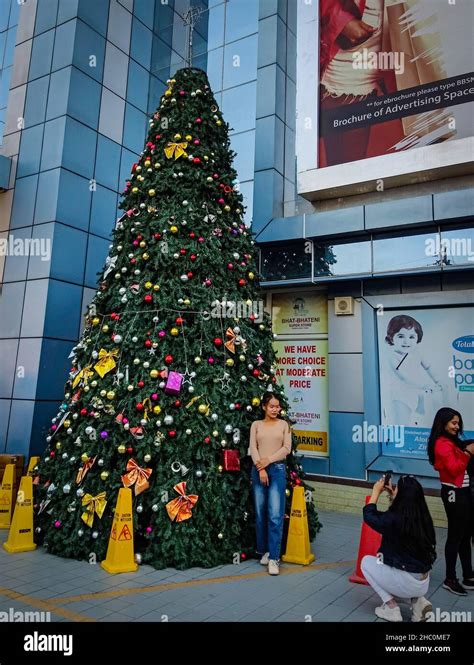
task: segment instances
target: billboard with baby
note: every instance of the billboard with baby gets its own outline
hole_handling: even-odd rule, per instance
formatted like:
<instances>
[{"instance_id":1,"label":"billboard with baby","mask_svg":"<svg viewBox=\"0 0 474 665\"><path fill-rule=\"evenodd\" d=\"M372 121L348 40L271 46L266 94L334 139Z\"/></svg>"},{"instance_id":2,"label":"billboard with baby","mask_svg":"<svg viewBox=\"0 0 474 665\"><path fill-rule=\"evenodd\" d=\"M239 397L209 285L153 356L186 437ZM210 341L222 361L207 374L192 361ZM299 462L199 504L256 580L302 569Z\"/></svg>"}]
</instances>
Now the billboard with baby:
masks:
<instances>
[{"instance_id":1,"label":"billboard with baby","mask_svg":"<svg viewBox=\"0 0 474 665\"><path fill-rule=\"evenodd\" d=\"M383 314L377 317L380 388L381 428L386 434L383 443L383 453L412 457L426 457L427 440L435 414L439 408L448 406L460 412L463 419L466 438L474 438L474 306L425 309L384 310ZM391 432L397 432L397 436L391 436Z\"/></svg>"}]
</instances>

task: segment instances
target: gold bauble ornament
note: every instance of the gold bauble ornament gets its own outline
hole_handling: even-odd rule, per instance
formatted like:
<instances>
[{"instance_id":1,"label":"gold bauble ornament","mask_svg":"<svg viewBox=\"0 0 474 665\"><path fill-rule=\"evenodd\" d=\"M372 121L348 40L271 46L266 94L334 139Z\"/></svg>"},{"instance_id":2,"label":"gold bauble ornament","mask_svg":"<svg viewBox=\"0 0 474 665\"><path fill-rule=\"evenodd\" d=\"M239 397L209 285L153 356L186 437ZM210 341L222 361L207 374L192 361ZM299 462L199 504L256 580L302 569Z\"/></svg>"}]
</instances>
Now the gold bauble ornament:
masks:
<instances>
[{"instance_id":1,"label":"gold bauble ornament","mask_svg":"<svg viewBox=\"0 0 474 665\"><path fill-rule=\"evenodd\" d=\"M109 326L106 324L102 326L102 332L106 333L109 332Z\"/></svg>"},{"instance_id":2,"label":"gold bauble ornament","mask_svg":"<svg viewBox=\"0 0 474 665\"><path fill-rule=\"evenodd\" d=\"M155 415L159 415L160 414L162 410L160 406L158 405L157 405L153 407L153 412Z\"/></svg>"},{"instance_id":3,"label":"gold bauble ornament","mask_svg":"<svg viewBox=\"0 0 474 665\"><path fill-rule=\"evenodd\" d=\"M70 427L71 423L72 422L68 419L66 419L63 424L66 429Z\"/></svg>"},{"instance_id":4,"label":"gold bauble ornament","mask_svg":"<svg viewBox=\"0 0 474 665\"><path fill-rule=\"evenodd\" d=\"M151 289L153 285L152 282L148 281L147 281L144 286L146 287L144 288L148 290Z\"/></svg>"},{"instance_id":5,"label":"gold bauble ornament","mask_svg":"<svg viewBox=\"0 0 474 665\"><path fill-rule=\"evenodd\" d=\"M245 355L241 354L240 356L239 354L239 360L243 362L244 360L245 362L246 357L245 359Z\"/></svg>"},{"instance_id":6,"label":"gold bauble ornament","mask_svg":"<svg viewBox=\"0 0 474 665\"><path fill-rule=\"evenodd\" d=\"M285 491L286 496L289 497L291 494L290 488L289 490L288 487Z\"/></svg>"},{"instance_id":7,"label":"gold bauble ornament","mask_svg":"<svg viewBox=\"0 0 474 665\"><path fill-rule=\"evenodd\" d=\"M156 369L152 369L150 372L150 377L154 379L158 378L159 374L158 370Z\"/></svg>"},{"instance_id":8,"label":"gold bauble ornament","mask_svg":"<svg viewBox=\"0 0 474 665\"><path fill-rule=\"evenodd\" d=\"M256 407L260 405L260 398L256 397L255 397L253 398L252 399L252 406Z\"/></svg>"},{"instance_id":9,"label":"gold bauble ornament","mask_svg":"<svg viewBox=\"0 0 474 665\"><path fill-rule=\"evenodd\" d=\"M94 317L92 320L92 325L95 326L99 325L100 321L100 318L98 317Z\"/></svg>"},{"instance_id":10,"label":"gold bauble ornament","mask_svg":"<svg viewBox=\"0 0 474 665\"><path fill-rule=\"evenodd\" d=\"M120 454L124 454L126 450L126 446L124 444L120 444L117 449Z\"/></svg>"},{"instance_id":11,"label":"gold bauble ornament","mask_svg":"<svg viewBox=\"0 0 474 665\"><path fill-rule=\"evenodd\" d=\"M175 141L176 140L180 140L182 137L182 135L178 133L177 132L174 136Z\"/></svg>"},{"instance_id":12,"label":"gold bauble ornament","mask_svg":"<svg viewBox=\"0 0 474 665\"><path fill-rule=\"evenodd\" d=\"M156 292L158 292L160 289L160 285L156 284L153 286L153 290Z\"/></svg>"},{"instance_id":13,"label":"gold bauble ornament","mask_svg":"<svg viewBox=\"0 0 474 665\"><path fill-rule=\"evenodd\" d=\"M192 136L188 134L189 135L186 135L185 139L187 140L185 141L190 141L192 140Z\"/></svg>"},{"instance_id":14,"label":"gold bauble ornament","mask_svg":"<svg viewBox=\"0 0 474 665\"><path fill-rule=\"evenodd\" d=\"M174 234L178 232L178 227L174 225L170 227L170 232Z\"/></svg>"},{"instance_id":15,"label":"gold bauble ornament","mask_svg":"<svg viewBox=\"0 0 474 665\"><path fill-rule=\"evenodd\" d=\"M139 192L138 186L137 188L136 186L132 188L132 193L136 194L137 193Z\"/></svg>"},{"instance_id":16,"label":"gold bauble ornament","mask_svg":"<svg viewBox=\"0 0 474 665\"><path fill-rule=\"evenodd\" d=\"M221 474L223 471L223 466L221 465L218 466L218 470Z\"/></svg>"},{"instance_id":17,"label":"gold bauble ornament","mask_svg":"<svg viewBox=\"0 0 474 665\"><path fill-rule=\"evenodd\" d=\"M110 472L104 471L100 474L101 479L105 481L108 477Z\"/></svg>"},{"instance_id":18,"label":"gold bauble ornament","mask_svg":"<svg viewBox=\"0 0 474 665\"><path fill-rule=\"evenodd\" d=\"M198 409L199 413L203 414L207 412L208 408L209 407L205 404L200 404L198 407Z\"/></svg>"},{"instance_id":19,"label":"gold bauble ornament","mask_svg":"<svg viewBox=\"0 0 474 665\"><path fill-rule=\"evenodd\" d=\"M144 165L146 166L144 167L149 167L151 165L151 161L149 160L145 160Z\"/></svg>"},{"instance_id":20,"label":"gold bauble ornament","mask_svg":"<svg viewBox=\"0 0 474 665\"><path fill-rule=\"evenodd\" d=\"M187 297L184 301L185 306L186 305L190 305L190 301L191 302Z\"/></svg>"},{"instance_id":21,"label":"gold bauble ornament","mask_svg":"<svg viewBox=\"0 0 474 665\"><path fill-rule=\"evenodd\" d=\"M202 358L200 357L195 357L194 360L195 364L200 364L202 362Z\"/></svg>"},{"instance_id":22,"label":"gold bauble ornament","mask_svg":"<svg viewBox=\"0 0 474 665\"><path fill-rule=\"evenodd\" d=\"M107 393L107 391L103 389L103 390L100 391L100 395L101 397L105 397Z\"/></svg>"},{"instance_id":23,"label":"gold bauble ornament","mask_svg":"<svg viewBox=\"0 0 474 665\"><path fill-rule=\"evenodd\" d=\"M61 442L57 442L56 444L56 448L58 451L61 447Z\"/></svg>"},{"instance_id":24,"label":"gold bauble ornament","mask_svg":"<svg viewBox=\"0 0 474 665\"><path fill-rule=\"evenodd\" d=\"M150 256L146 251L142 256L143 259L145 260L149 260Z\"/></svg>"},{"instance_id":25,"label":"gold bauble ornament","mask_svg":"<svg viewBox=\"0 0 474 665\"><path fill-rule=\"evenodd\" d=\"M146 247L146 243L145 241L141 241L139 246L142 248L145 248Z\"/></svg>"},{"instance_id":26,"label":"gold bauble ornament","mask_svg":"<svg viewBox=\"0 0 474 665\"><path fill-rule=\"evenodd\" d=\"M157 192L153 189L149 189L148 192L148 193L150 197L154 197L156 193Z\"/></svg>"},{"instance_id":27,"label":"gold bauble ornament","mask_svg":"<svg viewBox=\"0 0 474 665\"><path fill-rule=\"evenodd\" d=\"M84 464L85 463L89 460L89 457L87 453L83 453L81 456L81 460Z\"/></svg>"},{"instance_id":28,"label":"gold bauble ornament","mask_svg":"<svg viewBox=\"0 0 474 665\"><path fill-rule=\"evenodd\" d=\"M91 386L94 388L97 387L98 384L96 380L94 380L91 382Z\"/></svg>"},{"instance_id":29,"label":"gold bauble ornament","mask_svg":"<svg viewBox=\"0 0 474 665\"><path fill-rule=\"evenodd\" d=\"M172 336L176 336L179 335L179 329L175 327L173 327L172 329L171 327L170 333Z\"/></svg>"},{"instance_id":30,"label":"gold bauble ornament","mask_svg":"<svg viewBox=\"0 0 474 665\"><path fill-rule=\"evenodd\" d=\"M226 212L230 212L231 209L230 206L226 205L225 204L224 209Z\"/></svg>"},{"instance_id":31,"label":"gold bauble ornament","mask_svg":"<svg viewBox=\"0 0 474 665\"><path fill-rule=\"evenodd\" d=\"M115 392L113 391L108 391L106 395L109 400L113 400L115 397Z\"/></svg>"},{"instance_id":32,"label":"gold bauble ornament","mask_svg":"<svg viewBox=\"0 0 474 665\"><path fill-rule=\"evenodd\" d=\"M232 358L228 358L226 361L226 365L229 366L233 366L234 364L234 360Z\"/></svg>"},{"instance_id":33,"label":"gold bauble ornament","mask_svg":"<svg viewBox=\"0 0 474 665\"><path fill-rule=\"evenodd\" d=\"M253 280L255 276L253 272L249 272L248 274L248 278L251 280Z\"/></svg>"},{"instance_id":34,"label":"gold bauble ornament","mask_svg":"<svg viewBox=\"0 0 474 665\"><path fill-rule=\"evenodd\" d=\"M221 120L217 120L216 123L219 127L220 126L222 125L222 121Z\"/></svg>"},{"instance_id":35,"label":"gold bauble ornament","mask_svg":"<svg viewBox=\"0 0 474 665\"><path fill-rule=\"evenodd\" d=\"M165 97L170 97L172 95L172 91L169 89L167 89L164 94Z\"/></svg>"}]
</instances>

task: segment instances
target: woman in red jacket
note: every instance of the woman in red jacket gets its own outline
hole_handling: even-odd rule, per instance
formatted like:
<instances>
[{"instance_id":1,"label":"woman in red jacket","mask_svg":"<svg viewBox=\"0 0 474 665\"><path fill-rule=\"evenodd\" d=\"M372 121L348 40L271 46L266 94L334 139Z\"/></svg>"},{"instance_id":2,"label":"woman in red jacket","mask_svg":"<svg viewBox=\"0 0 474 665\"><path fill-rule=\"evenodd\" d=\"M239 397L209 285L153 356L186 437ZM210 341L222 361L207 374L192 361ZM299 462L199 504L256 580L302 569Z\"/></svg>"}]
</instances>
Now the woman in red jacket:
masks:
<instances>
[{"instance_id":1,"label":"woman in red jacket","mask_svg":"<svg viewBox=\"0 0 474 665\"><path fill-rule=\"evenodd\" d=\"M467 444L459 438L463 431L463 423L460 413L450 408L440 408L435 417L428 442L428 453L429 461L440 474L441 486L441 495L448 521L448 533L445 548L446 578L442 586L456 595L467 596L466 590L474 590L474 576L471 559L470 528L472 506L467 469L470 460L474 453L474 443ZM456 577L456 565L458 553L460 558L463 574L462 586Z\"/></svg>"}]
</instances>

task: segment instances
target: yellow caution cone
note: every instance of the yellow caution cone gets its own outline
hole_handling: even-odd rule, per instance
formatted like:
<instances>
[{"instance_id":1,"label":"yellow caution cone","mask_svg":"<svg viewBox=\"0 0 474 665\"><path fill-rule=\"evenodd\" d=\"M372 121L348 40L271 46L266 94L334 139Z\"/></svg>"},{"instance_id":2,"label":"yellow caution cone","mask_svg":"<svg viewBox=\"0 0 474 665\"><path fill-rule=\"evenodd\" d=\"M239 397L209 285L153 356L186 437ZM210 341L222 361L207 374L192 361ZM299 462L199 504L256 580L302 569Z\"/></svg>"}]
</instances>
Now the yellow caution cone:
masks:
<instances>
[{"instance_id":1,"label":"yellow caution cone","mask_svg":"<svg viewBox=\"0 0 474 665\"><path fill-rule=\"evenodd\" d=\"M120 488L117 500L112 527L110 535L106 559L101 562L101 567L109 573L114 573L135 572L138 568L134 556L133 522L132 513L132 498L131 489L127 488Z\"/></svg>"},{"instance_id":2,"label":"yellow caution cone","mask_svg":"<svg viewBox=\"0 0 474 665\"><path fill-rule=\"evenodd\" d=\"M4 471L3 480L0 489L0 529L9 529L11 522L12 503L13 497L13 486L15 470L15 464L7 464Z\"/></svg>"},{"instance_id":3,"label":"yellow caution cone","mask_svg":"<svg viewBox=\"0 0 474 665\"><path fill-rule=\"evenodd\" d=\"M29 476L23 476L21 480L12 521L8 537L3 546L6 551L10 553L15 553L29 551L36 549L36 545L33 541L33 495L32 478Z\"/></svg>"},{"instance_id":4,"label":"yellow caution cone","mask_svg":"<svg viewBox=\"0 0 474 665\"><path fill-rule=\"evenodd\" d=\"M282 561L292 563L307 565L312 562L315 558L311 551L310 546L307 512L305 498L304 487L298 486L293 489L293 496L292 501L286 552L282 557Z\"/></svg>"},{"instance_id":5,"label":"yellow caution cone","mask_svg":"<svg viewBox=\"0 0 474 665\"><path fill-rule=\"evenodd\" d=\"M39 463L40 459L40 457L39 456L35 456L30 458L28 468L26 474L28 476L33 476L33 471L35 467Z\"/></svg>"}]
</instances>

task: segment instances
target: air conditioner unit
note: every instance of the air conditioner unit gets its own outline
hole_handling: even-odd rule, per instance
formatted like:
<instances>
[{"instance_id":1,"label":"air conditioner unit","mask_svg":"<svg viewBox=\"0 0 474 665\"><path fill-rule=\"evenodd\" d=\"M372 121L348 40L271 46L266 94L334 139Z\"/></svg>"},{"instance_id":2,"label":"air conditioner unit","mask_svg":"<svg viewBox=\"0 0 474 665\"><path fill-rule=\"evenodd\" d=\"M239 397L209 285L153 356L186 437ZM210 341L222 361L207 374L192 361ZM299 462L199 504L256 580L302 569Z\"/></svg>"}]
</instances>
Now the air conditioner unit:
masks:
<instances>
[{"instance_id":1,"label":"air conditioner unit","mask_svg":"<svg viewBox=\"0 0 474 665\"><path fill-rule=\"evenodd\" d=\"M353 315L354 311L354 301L352 296L348 296L346 297L335 297L335 315L339 316L342 315Z\"/></svg>"}]
</instances>

